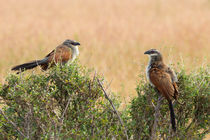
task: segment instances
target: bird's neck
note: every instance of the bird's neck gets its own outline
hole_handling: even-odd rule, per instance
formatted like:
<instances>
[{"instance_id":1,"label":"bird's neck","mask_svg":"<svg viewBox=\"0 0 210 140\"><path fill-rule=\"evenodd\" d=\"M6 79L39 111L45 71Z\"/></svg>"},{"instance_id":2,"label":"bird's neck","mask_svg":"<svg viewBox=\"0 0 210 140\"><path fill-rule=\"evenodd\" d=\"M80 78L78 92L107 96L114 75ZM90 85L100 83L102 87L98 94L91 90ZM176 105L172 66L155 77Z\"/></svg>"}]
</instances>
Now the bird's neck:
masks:
<instances>
[{"instance_id":1,"label":"bird's neck","mask_svg":"<svg viewBox=\"0 0 210 140\"><path fill-rule=\"evenodd\" d=\"M154 65L159 65L163 64L163 60L161 55L156 55L154 56L150 56L149 65L149 66Z\"/></svg>"}]
</instances>

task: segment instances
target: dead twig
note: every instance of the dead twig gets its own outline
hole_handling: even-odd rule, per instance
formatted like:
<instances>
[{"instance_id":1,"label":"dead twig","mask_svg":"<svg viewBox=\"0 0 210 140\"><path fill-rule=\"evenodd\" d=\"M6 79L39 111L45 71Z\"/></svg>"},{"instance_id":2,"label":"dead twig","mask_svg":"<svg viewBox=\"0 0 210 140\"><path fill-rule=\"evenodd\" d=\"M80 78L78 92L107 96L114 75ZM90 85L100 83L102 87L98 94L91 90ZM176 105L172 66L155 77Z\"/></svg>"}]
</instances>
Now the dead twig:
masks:
<instances>
[{"instance_id":1,"label":"dead twig","mask_svg":"<svg viewBox=\"0 0 210 140\"><path fill-rule=\"evenodd\" d=\"M16 124L10 120L9 119L3 112L0 108L0 114L3 115L4 118L15 128L22 137L27 138L22 131L20 131Z\"/></svg>"},{"instance_id":2,"label":"dead twig","mask_svg":"<svg viewBox=\"0 0 210 140\"><path fill-rule=\"evenodd\" d=\"M152 105L154 106L155 111L154 116L154 120L155 118L153 125L151 137L152 140L157 139L157 131L158 123L160 116L160 109L161 101L163 100L163 96L159 95L158 102L157 100L157 104L156 107L152 101Z\"/></svg>"},{"instance_id":3,"label":"dead twig","mask_svg":"<svg viewBox=\"0 0 210 140\"><path fill-rule=\"evenodd\" d=\"M65 115L71 100L71 97L69 97L68 101L64 110L60 119L60 123L61 123L59 130L59 133L57 134L60 134L61 129L64 119L64 115Z\"/></svg>"},{"instance_id":4,"label":"dead twig","mask_svg":"<svg viewBox=\"0 0 210 140\"><path fill-rule=\"evenodd\" d=\"M106 99L110 102L111 105L114 110L114 111L118 117L120 122L120 123L124 129L124 132L126 136L126 139L128 140L127 130L126 127L125 127L123 122L120 116L113 103L112 102L112 101L108 96L103 86L98 78L97 79L97 80L99 84L99 85L103 91L104 94Z\"/></svg>"}]
</instances>

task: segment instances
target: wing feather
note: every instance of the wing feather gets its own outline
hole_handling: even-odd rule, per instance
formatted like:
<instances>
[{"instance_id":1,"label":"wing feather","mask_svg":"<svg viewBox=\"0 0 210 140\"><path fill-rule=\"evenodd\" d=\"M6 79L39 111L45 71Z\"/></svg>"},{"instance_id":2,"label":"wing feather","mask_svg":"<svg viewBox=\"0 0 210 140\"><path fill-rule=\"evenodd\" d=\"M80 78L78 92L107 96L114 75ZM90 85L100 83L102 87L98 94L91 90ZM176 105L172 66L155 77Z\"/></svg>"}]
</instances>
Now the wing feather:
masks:
<instances>
[{"instance_id":1,"label":"wing feather","mask_svg":"<svg viewBox=\"0 0 210 140\"><path fill-rule=\"evenodd\" d=\"M149 76L150 80L152 83L167 100L171 100L174 96L175 91L170 74L169 74L166 72L160 69L156 68L151 68L149 74L150 72Z\"/></svg>"},{"instance_id":2,"label":"wing feather","mask_svg":"<svg viewBox=\"0 0 210 140\"><path fill-rule=\"evenodd\" d=\"M48 63L47 65L43 65L42 68L44 70L46 70L50 65L50 67L55 65L56 63L60 63L64 64L68 62L68 61L72 59L72 53L70 48L64 45L61 45L59 46L48 54L45 58L48 58Z\"/></svg>"}]
</instances>

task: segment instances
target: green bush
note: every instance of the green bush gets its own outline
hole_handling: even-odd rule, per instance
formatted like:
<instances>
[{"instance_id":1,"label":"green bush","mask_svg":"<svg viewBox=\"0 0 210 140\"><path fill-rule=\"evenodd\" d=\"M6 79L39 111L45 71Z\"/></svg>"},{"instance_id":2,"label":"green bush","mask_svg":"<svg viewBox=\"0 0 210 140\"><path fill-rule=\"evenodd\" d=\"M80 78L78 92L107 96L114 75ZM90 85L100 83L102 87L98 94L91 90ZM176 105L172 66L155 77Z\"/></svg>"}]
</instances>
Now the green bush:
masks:
<instances>
[{"instance_id":1,"label":"green bush","mask_svg":"<svg viewBox=\"0 0 210 140\"><path fill-rule=\"evenodd\" d=\"M5 119L4 115L0 115L1 122L0 125L0 137L6 139L23 139L24 136L27 139L50 139L54 138L59 139L101 139L124 138L124 133L119 121L110 104L105 98L102 90L97 81L98 77L102 83L103 79L99 75L94 75L88 70L80 66L76 62L69 66L58 66L51 69L44 74L34 74L26 75L25 73L21 73L21 75L11 75L6 79L7 83L3 85L0 91L0 96L5 102L2 113L9 118ZM116 107L120 106L113 95L112 99ZM11 121L16 124L15 128L9 121ZM91 79L91 75L93 75Z\"/></svg>"},{"instance_id":2,"label":"green bush","mask_svg":"<svg viewBox=\"0 0 210 140\"><path fill-rule=\"evenodd\" d=\"M31 139L126 139L125 129L120 122L110 103L105 97L103 91L97 80L98 78L102 84L104 82L103 78L80 66L76 62L69 66L57 66L42 74L33 74L22 73L18 75L11 74L6 80L6 84L0 86L0 97L4 102L3 108L0 111L0 139ZM209 115L210 109L209 104L210 100L209 79L209 66L187 74L183 68L177 73L179 81L178 85L180 93L178 101L184 104L182 105L175 101L174 104L177 126L177 132L174 134L171 129L170 116L167 100L160 101L155 89L150 86L145 80L145 76L141 75L139 83L136 90L139 95L132 100L130 105L121 111L118 111L127 129L129 139L202 139L209 131ZM109 95L117 110L119 109L120 99L113 95Z\"/></svg>"},{"instance_id":3,"label":"green bush","mask_svg":"<svg viewBox=\"0 0 210 140\"><path fill-rule=\"evenodd\" d=\"M209 107L210 99L209 76L209 67L205 68L202 68L189 74L187 74L183 68L177 74L179 80L178 84L180 93L178 100L181 104L174 102L174 107L176 118L177 126L177 130L176 134L172 133L170 119L170 114L167 100L163 100L157 113L159 113L158 122L154 129L154 122L158 120L155 116L155 106L156 108L159 96L154 88L149 85L144 79L141 75L141 80L136 89L138 96L132 100L130 108L131 121L129 123L129 133L133 134L134 139L181 139L201 139L209 132L209 128L210 106Z\"/></svg>"}]
</instances>

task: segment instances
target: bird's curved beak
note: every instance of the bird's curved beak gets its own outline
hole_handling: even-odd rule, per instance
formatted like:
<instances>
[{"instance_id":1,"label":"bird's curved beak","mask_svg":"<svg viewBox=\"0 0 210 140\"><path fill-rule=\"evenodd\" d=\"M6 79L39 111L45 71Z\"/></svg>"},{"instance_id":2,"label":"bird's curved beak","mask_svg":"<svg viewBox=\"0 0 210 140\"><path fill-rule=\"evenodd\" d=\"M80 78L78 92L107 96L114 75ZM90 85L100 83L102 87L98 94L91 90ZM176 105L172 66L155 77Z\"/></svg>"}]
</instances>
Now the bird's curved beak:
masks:
<instances>
[{"instance_id":1,"label":"bird's curved beak","mask_svg":"<svg viewBox=\"0 0 210 140\"><path fill-rule=\"evenodd\" d=\"M149 50L145 52L143 53L145 54L150 54L152 52Z\"/></svg>"},{"instance_id":2,"label":"bird's curved beak","mask_svg":"<svg viewBox=\"0 0 210 140\"><path fill-rule=\"evenodd\" d=\"M73 43L72 44L72 45L77 46L81 45L80 44L79 42L75 42Z\"/></svg>"}]
</instances>

